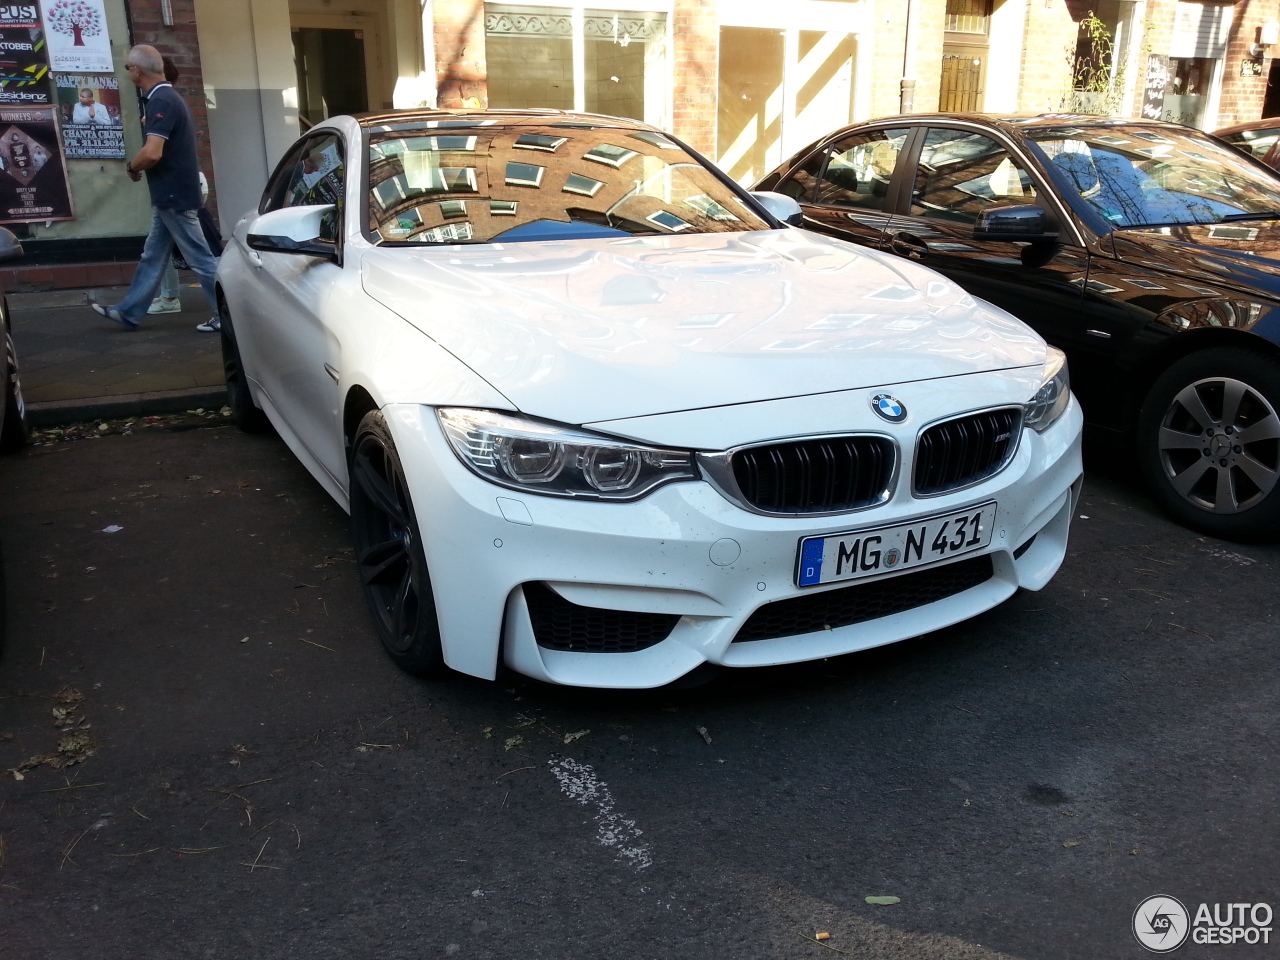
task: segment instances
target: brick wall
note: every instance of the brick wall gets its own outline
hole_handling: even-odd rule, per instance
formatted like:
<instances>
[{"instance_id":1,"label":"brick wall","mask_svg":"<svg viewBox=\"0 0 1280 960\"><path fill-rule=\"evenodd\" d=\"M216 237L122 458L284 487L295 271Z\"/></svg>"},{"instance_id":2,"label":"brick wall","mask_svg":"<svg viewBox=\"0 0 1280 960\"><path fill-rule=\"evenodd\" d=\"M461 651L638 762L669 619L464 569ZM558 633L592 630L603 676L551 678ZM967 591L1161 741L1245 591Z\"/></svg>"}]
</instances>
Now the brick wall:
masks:
<instances>
[{"instance_id":1,"label":"brick wall","mask_svg":"<svg viewBox=\"0 0 1280 960\"><path fill-rule=\"evenodd\" d=\"M1044 4L1036 0L1027 6L1021 68L1021 81L1019 93L1019 109L1027 111L1059 111L1069 102L1072 88L1072 69L1078 26L1067 3Z\"/></svg>"},{"instance_id":2,"label":"brick wall","mask_svg":"<svg viewBox=\"0 0 1280 960\"><path fill-rule=\"evenodd\" d=\"M209 183L207 206L216 219L216 191L206 110L206 101L197 33L194 0L171 0L173 26L163 24L160 0L125 0L132 27L131 44L150 44L172 59L181 73L175 86L189 105L195 121L196 142L199 164ZM124 88L128 84L122 83L121 96L131 95Z\"/></svg>"},{"instance_id":3,"label":"brick wall","mask_svg":"<svg viewBox=\"0 0 1280 960\"><path fill-rule=\"evenodd\" d=\"M1242 61L1252 59L1248 49L1257 39L1257 28L1266 21L1280 19L1280 10L1274 0L1239 0L1233 7L1232 25L1221 77L1219 109L1215 127L1223 127L1261 117L1271 59L1263 59L1261 76L1240 77ZM1179 0L1148 0L1140 64L1139 80L1132 109L1134 116L1141 113L1147 54L1167 55L1171 47L1176 11ZM1280 51L1273 48L1265 51L1264 57Z\"/></svg>"},{"instance_id":4,"label":"brick wall","mask_svg":"<svg viewBox=\"0 0 1280 960\"><path fill-rule=\"evenodd\" d=\"M870 96L870 112L872 118L900 113L900 82L902 77L907 6L906 0L876 0L873 16L873 35L869 53L874 58ZM917 57L918 68L930 69L929 63ZM924 86L917 75L917 98ZM859 50L859 56L868 55L865 47Z\"/></svg>"},{"instance_id":5,"label":"brick wall","mask_svg":"<svg viewBox=\"0 0 1280 960\"><path fill-rule=\"evenodd\" d=\"M1276 3L1259 0L1244 0L1236 5L1223 72L1220 103L1215 129L1262 117L1270 60L1261 60L1261 76L1241 77L1242 61L1254 62L1249 49L1258 40L1258 29L1265 21L1280 19ZM1280 52L1269 48L1264 51L1264 55Z\"/></svg>"},{"instance_id":6,"label":"brick wall","mask_svg":"<svg viewBox=\"0 0 1280 960\"><path fill-rule=\"evenodd\" d=\"M467 100L478 101L481 107L488 107L488 93L483 1L479 0L434 0L433 19L438 106L445 109L463 108Z\"/></svg>"},{"instance_id":7,"label":"brick wall","mask_svg":"<svg viewBox=\"0 0 1280 960\"><path fill-rule=\"evenodd\" d=\"M672 132L704 154L712 157L716 156L719 40L717 9L714 0L675 0L673 11L672 40L673 62L673 101Z\"/></svg>"}]
</instances>

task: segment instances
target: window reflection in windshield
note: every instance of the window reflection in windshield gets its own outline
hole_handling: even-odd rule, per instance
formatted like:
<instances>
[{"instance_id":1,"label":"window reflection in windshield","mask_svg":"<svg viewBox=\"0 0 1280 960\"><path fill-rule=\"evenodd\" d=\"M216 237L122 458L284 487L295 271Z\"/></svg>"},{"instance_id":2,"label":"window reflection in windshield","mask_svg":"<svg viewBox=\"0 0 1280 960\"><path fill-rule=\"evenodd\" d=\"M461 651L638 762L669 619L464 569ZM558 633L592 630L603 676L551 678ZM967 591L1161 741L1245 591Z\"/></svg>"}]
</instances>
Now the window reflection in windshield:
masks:
<instances>
[{"instance_id":1,"label":"window reflection in windshield","mask_svg":"<svg viewBox=\"0 0 1280 960\"><path fill-rule=\"evenodd\" d=\"M1147 129L1108 125L1104 128L1065 127L1027 130L1027 136L1069 183L1099 214L1117 227L1206 223L1280 213L1280 180L1256 169L1233 151L1204 137L1164 127Z\"/></svg>"},{"instance_id":2,"label":"window reflection in windshield","mask_svg":"<svg viewBox=\"0 0 1280 960\"><path fill-rule=\"evenodd\" d=\"M380 243L445 243L564 239L747 231L771 228L739 196L674 142L655 132L618 126L531 118L492 124L455 120L383 125L370 129L368 208L371 240Z\"/></svg>"}]
</instances>

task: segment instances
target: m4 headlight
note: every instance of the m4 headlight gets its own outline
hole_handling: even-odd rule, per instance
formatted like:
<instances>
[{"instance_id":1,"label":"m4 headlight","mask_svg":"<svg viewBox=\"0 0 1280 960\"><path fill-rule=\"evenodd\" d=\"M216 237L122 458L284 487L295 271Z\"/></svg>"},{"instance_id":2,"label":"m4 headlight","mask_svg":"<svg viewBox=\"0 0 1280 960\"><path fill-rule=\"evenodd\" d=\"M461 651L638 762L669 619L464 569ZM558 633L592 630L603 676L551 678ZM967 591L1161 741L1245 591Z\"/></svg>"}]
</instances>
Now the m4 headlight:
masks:
<instances>
[{"instance_id":1,"label":"m4 headlight","mask_svg":"<svg viewBox=\"0 0 1280 960\"><path fill-rule=\"evenodd\" d=\"M615 501L633 500L668 482L699 479L692 452L631 444L568 427L491 411L465 408L437 408L437 416L444 433L461 462L483 478L505 487L543 495Z\"/></svg>"},{"instance_id":2,"label":"m4 headlight","mask_svg":"<svg viewBox=\"0 0 1280 960\"><path fill-rule=\"evenodd\" d=\"M1049 346L1041 385L1030 401L1025 405L1024 424L1039 432L1043 431L1058 419L1070 403L1070 384L1066 356L1059 348Z\"/></svg>"}]
</instances>

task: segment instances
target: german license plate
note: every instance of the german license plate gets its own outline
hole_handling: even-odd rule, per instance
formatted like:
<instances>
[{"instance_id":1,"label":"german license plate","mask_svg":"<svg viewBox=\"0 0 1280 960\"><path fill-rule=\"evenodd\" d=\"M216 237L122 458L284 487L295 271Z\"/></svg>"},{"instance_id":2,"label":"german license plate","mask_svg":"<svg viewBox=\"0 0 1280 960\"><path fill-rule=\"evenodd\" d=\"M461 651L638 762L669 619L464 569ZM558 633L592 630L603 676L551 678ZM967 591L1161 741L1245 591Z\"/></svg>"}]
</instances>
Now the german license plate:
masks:
<instances>
[{"instance_id":1,"label":"german license plate","mask_svg":"<svg viewBox=\"0 0 1280 960\"><path fill-rule=\"evenodd\" d=\"M886 527L802 539L800 546L796 574L797 585L802 587L870 577L931 564L981 550L990 544L998 503L990 501L965 510Z\"/></svg>"}]
</instances>

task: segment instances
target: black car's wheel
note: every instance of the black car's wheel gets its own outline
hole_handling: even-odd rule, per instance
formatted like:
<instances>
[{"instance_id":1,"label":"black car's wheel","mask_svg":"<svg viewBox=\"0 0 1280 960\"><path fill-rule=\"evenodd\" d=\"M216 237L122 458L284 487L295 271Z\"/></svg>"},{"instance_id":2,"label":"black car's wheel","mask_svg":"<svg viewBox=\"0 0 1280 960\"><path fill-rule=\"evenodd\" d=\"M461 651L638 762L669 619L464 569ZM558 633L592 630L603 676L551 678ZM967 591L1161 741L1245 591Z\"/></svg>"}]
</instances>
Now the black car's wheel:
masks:
<instances>
[{"instance_id":1,"label":"black car's wheel","mask_svg":"<svg viewBox=\"0 0 1280 960\"><path fill-rule=\"evenodd\" d=\"M352 446L350 464L350 507L357 571L381 640L392 660L406 672L419 676L439 673L443 667L439 629L425 556L403 469L382 413L373 410L361 420Z\"/></svg>"},{"instance_id":2,"label":"black car's wheel","mask_svg":"<svg viewBox=\"0 0 1280 960\"><path fill-rule=\"evenodd\" d=\"M270 429L270 423L264 412L254 404L245 375L229 312L224 302L219 302L221 319L220 332L224 371L228 397L228 405L232 412L232 419L240 430L247 433L261 433Z\"/></svg>"},{"instance_id":3,"label":"black car's wheel","mask_svg":"<svg viewBox=\"0 0 1280 960\"><path fill-rule=\"evenodd\" d=\"M11 336L5 333L5 356L4 381L5 399L3 419L0 423L0 452L10 452L24 446L29 438L29 427L20 384L16 351Z\"/></svg>"},{"instance_id":4,"label":"black car's wheel","mask_svg":"<svg viewBox=\"0 0 1280 960\"><path fill-rule=\"evenodd\" d=\"M1280 528L1280 361L1245 349L1216 348L1181 359L1156 381L1143 405L1138 424L1139 459L1156 496L1173 516L1187 525L1217 537L1236 540L1260 540L1277 537Z\"/></svg>"}]
</instances>

